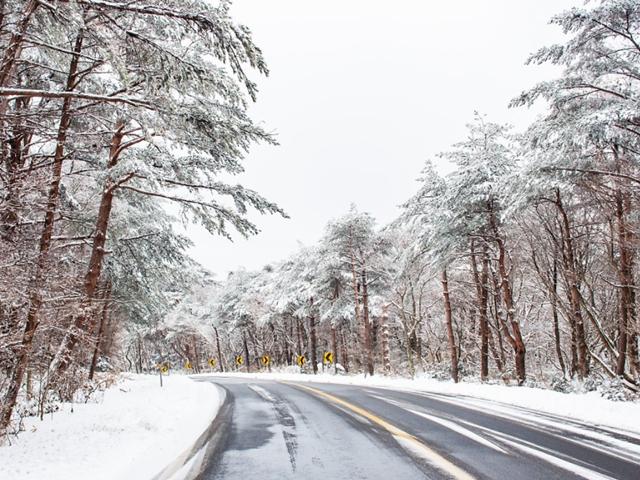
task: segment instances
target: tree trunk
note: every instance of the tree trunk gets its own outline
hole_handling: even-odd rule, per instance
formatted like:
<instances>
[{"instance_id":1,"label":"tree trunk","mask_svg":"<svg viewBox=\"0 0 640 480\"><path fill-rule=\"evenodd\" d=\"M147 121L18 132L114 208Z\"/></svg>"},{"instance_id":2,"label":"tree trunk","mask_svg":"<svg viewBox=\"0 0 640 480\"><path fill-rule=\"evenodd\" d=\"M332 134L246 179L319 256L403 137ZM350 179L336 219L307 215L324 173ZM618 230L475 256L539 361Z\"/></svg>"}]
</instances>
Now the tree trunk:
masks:
<instances>
[{"instance_id":1,"label":"tree trunk","mask_svg":"<svg viewBox=\"0 0 640 480\"><path fill-rule=\"evenodd\" d=\"M245 330L243 330L243 336L242 334L243 339L243 343L245 359L245 364L247 373L251 372L250 366L250 362L248 345Z\"/></svg>"},{"instance_id":2,"label":"tree trunk","mask_svg":"<svg viewBox=\"0 0 640 480\"><path fill-rule=\"evenodd\" d=\"M333 357L334 367L334 373L337 373L338 358L338 344L336 328L333 324L331 327L331 347L334 358Z\"/></svg>"},{"instance_id":3,"label":"tree trunk","mask_svg":"<svg viewBox=\"0 0 640 480\"><path fill-rule=\"evenodd\" d=\"M566 369L562 353L558 314L557 297L557 286L558 282L557 265L557 260L555 250L554 252L554 259L552 277L551 308L552 307L553 324L555 348L556 353L563 376L563 378L566 374Z\"/></svg>"},{"instance_id":4,"label":"tree trunk","mask_svg":"<svg viewBox=\"0 0 640 480\"><path fill-rule=\"evenodd\" d=\"M514 357L517 380L521 386L526 379L526 349L518 321L515 316L515 310L509 272L506 265L506 250L503 239L499 230L493 209L489 209L490 222L494 235L494 239L498 247L498 269L500 276L500 286L506 311L506 318L504 326L510 326L511 332L505 327L505 331L514 351Z\"/></svg>"},{"instance_id":5,"label":"tree trunk","mask_svg":"<svg viewBox=\"0 0 640 480\"><path fill-rule=\"evenodd\" d=\"M504 371L504 360L500 353L496 347L492 332L491 327L488 330L488 341L490 349L499 372L502 374ZM499 335L500 333L498 330L497 332Z\"/></svg>"},{"instance_id":6,"label":"tree trunk","mask_svg":"<svg viewBox=\"0 0 640 480\"><path fill-rule=\"evenodd\" d=\"M89 380L93 379L98 358L104 330L104 327L107 321L109 310L110 295L111 289L111 285L109 282L105 290L104 301L101 318L100 317L99 326L96 338L89 372Z\"/></svg>"},{"instance_id":7,"label":"tree trunk","mask_svg":"<svg viewBox=\"0 0 640 480\"><path fill-rule=\"evenodd\" d=\"M451 363L450 369L451 377L456 384L459 380L458 358L454 335L452 319L452 311L448 283L447 271L446 268L442 270L441 279L443 290L444 309L445 315L445 320L447 331L448 344L450 353Z\"/></svg>"},{"instance_id":8,"label":"tree trunk","mask_svg":"<svg viewBox=\"0 0 640 480\"><path fill-rule=\"evenodd\" d=\"M215 338L218 357L218 360L220 372L224 372L223 358L222 356L219 338L219 335L217 327L214 327Z\"/></svg>"},{"instance_id":9,"label":"tree trunk","mask_svg":"<svg viewBox=\"0 0 640 480\"><path fill-rule=\"evenodd\" d=\"M382 331L381 335L382 339L382 348L383 366L385 374L389 375L391 372L390 351L389 340L388 317L388 306L383 307L383 312L381 320L381 327Z\"/></svg>"},{"instance_id":10,"label":"tree trunk","mask_svg":"<svg viewBox=\"0 0 640 480\"><path fill-rule=\"evenodd\" d=\"M12 32L12 35L4 49L2 60L0 64L0 87L4 87L8 85L17 60L20 55L25 35L33 15L42 2L38 0L30 0L23 8L22 17L16 25ZM83 35L79 33L79 38Z\"/></svg>"},{"instance_id":11,"label":"tree trunk","mask_svg":"<svg viewBox=\"0 0 640 480\"><path fill-rule=\"evenodd\" d=\"M278 364L282 362L282 358L283 354L280 350L279 338L273 322L269 322L268 326L272 336L273 348L272 346L273 351L268 352L272 357L272 362ZM270 371L271 364L268 365Z\"/></svg>"},{"instance_id":12,"label":"tree trunk","mask_svg":"<svg viewBox=\"0 0 640 480\"><path fill-rule=\"evenodd\" d=\"M137 348L138 352L137 367L138 373L143 373L143 369L142 350L142 342L140 334L138 332L137 337Z\"/></svg>"},{"instance_id":13,"label":"tree trunk","mask_svg":"<svg viewBox=\"0 0 640 480\"><path fill-rule=\"evenodd\" d=\"M310 360L312 364L313 372L316 375L318 370L317 359L317 347L316 324L314 314L310 312L309 318L309 322L310 350ZM310 305L313 309L313 299L310 299Z\"/></svg>"},{"instance_id":14,"label":"tree trunk","mask_svg":"<svg viewBox=\"0 0 640 480\"><path fill-rule=\"evenodd\" d=\"M361 275L362 285L363 316L365 360L366 369L369 375L373 375L374 373L373 348L371 334L371 326L369 314L368 289L366 270L363 270Z\"/></svg>"},{"instance_id":15,"label":"tree trunk","mask_svg":"<svg viewBox=\"0 0 640 480\"><path fill-rule=\"evenodd\" d=\"M283 348L282 346L285 357L285 363L288 365L292 365L292 354L290 344L293 343L293 337L294 339L292 322L285 316L283 318L284 327L283 325L284 334L282 336Z\"/></svg>"},{"instance_id":16,"label":"tree trunk","mask_svg":"<svg viewBox=\"0 0 640 480\"><path fill-rule=\"evenodd\" d=\"M477 263L473 239L471 242L471 262L474 281L476 288L477 306L480 322L480 358L481 362L480 375L482 381L486 381L488 377L488 360L489 356L488 335L488 317L487 313L488 301L487 283L488 279L488 261L486 247L484 249L482 262L483 262L482 274L479 273Z\"/></svg>"},{"instance_id":17,"label":"tree trunk","mask_svg":"<svg viewBox=\"0 0 640 480\"><path fill-rule=\"evenodd\" d=\"M556 189L556 201L555 203L561 218L561 232L563 239L563 259L569 285L569 297L575 329L575 339L577 354L577 367L579 378L584 379L589 373L589 356L586 342L584 322L582 314L581 301L581 296L579 288L579 278L575 256L575 249L571 232L571 228L568 216L563 204L559 189Z\"/></svg>"},{"instance_id":18,"label":"tree trunk","mask_svg":"<svg viewBox=\"0 0 640 480\"><path fill-rule=\"evenodd\" d=\"M361 319L360 310L360 286L356 269L356 263L354 251L354 247L350 236L349 241L349 247L351 267L352 285L354 300L354 325L357 327L360 323ZM362 320L362 342L363 353L366 352L366 344L365 335L366 337L364 320Z\"/></svg>"},{"instance_id":19,"label":"tree trunk","mask_svg":"<svg viewBox=\"0 0 640 480\"><path fill-rule=\"evenodd\" d=\"M298 355L303 355L302 337L301 329L300 320L299 318L295 317L296 331L297 337L297 341Z\"/></svg>"},{"instance_id":20,"label":"tree trunk","mask_svg":"<svg viewBox=\"0 0 640 480\"><path fill-rule=\"evenodd\" d=\"M191 339L193 351L193 357L192 368L195 372L196 373L200 373L200 351L199 353L198 344L195 335L191 335Z\"/></svg>"},{"instance_id":21,"label":"tree trunk","mask_svg":"<svg viewBox=\"0 0 640 480\"><path fill-rule=\"evenodd\" d=\"M640 384L640 353L638 347L638 333L632 332L628 337L628 358L631 369L631 374L634 379L636 384Z\"/></svg>"},{"instance_id":22,"label":"tree trunk","mask_svg":"<svg viewBox=\"0 0 640 480\"><path fill-rule=\"evenodd\" d=\"M349 372L349 355L348 351L349 345L348 339L344 331L344 326L341 326L340 331L341 336L342 354L342 365L347 373Z\"/></svg>"},{"instance_id":23,"label":"tree trunk","mask_svg":"<svg viewBox=\"0 0 640 480\"><path fill-rule=\"evenodd\" d=\"M629 339L631 331L635 328L636 320L635 295L635 284L633 276L633 253L630 246L631 233L627 223L626 215L630 201L627 194L616 191L616 217L618 228L618 238L619 254L618 275L620 286L620 311L618 329L618 355L615 372L619 376L625 375L625 364L628 354Z\"/></svg>"},{"instance_id":24,"label":"tree trunk","mask_svg":"<svg viewBox=\"0 0 640 480\"><path fill-rule=\"evenodd\" d=\"M256 338L252 329L247 330L247 331L251 345L251 346L253 353L253 358L256 364L256 367L258 371L262 369L261 368L260 356L258 352L258 343Z\"/></svg>"},{"instance_id":25,"label":"tree trunk","mask_svg":"<svg viewBox=\"0 0 640 480\"><path fill-rule=\"evenodd\" d=\"M500 362L504 368L506 364L506 358L503 335L503 322L501 318L501 307L502 299L500 285L494 268L490 268L490 271L493 288L492 302L493 304L493 316L495 324L495 334L496 332L498 346L497 346ZM491 332L490 334L490 342L491 340Z\"/></svg>"}]
</instances>

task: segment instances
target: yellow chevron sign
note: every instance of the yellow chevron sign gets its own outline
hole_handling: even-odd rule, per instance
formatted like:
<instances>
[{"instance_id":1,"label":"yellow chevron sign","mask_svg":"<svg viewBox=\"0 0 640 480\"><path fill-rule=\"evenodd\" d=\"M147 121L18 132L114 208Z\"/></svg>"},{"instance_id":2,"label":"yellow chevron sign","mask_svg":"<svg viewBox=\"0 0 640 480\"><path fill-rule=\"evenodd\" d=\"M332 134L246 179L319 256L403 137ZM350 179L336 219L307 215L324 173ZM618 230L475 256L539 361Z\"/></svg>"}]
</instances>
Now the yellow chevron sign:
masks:
<instances>
[{"instance_id":1,"label":"yellow chevron sign","mask_svg":"<svg viewBox=\"0 0 640 480\"><path fill-rule=\"evenodd\" d=\"M243 355L237 355L235 359L237 365L239 365L239 366L244 364L244 360L242 356Z\"/></svg>"},{"instance_id":2,"label":"yellow chevron sign","mask_svg":"<svg viewBox=\"0 0 640 480\"><path fill-rule=\"evenodd\" d=\"M325 364L330 364L334 363L334 357L332 352L328 351L326 352L325 352L323 356L323 360Z\"/></svg>"},{"instance_id":3,"label":"yellow chevron sign","mask_svg":"<svg viewBox=\"0 0 640 480\"><path fill-rule=\"evenodd\" d=\"M296 360L297 364L301 367L306 363L306 359L304 355L298 355Z\"/></svg>"},{"instance_id":4,"label":"yellow chevron sign","mask_svg":"<svg viewBox=\"0 0 640 480\"><path fill-rule=\"evenodd\" d=\"M213 368L216 366L216 359L214 358L210 358L208 361L209 366Z\"/></svg>"}]
</instances>

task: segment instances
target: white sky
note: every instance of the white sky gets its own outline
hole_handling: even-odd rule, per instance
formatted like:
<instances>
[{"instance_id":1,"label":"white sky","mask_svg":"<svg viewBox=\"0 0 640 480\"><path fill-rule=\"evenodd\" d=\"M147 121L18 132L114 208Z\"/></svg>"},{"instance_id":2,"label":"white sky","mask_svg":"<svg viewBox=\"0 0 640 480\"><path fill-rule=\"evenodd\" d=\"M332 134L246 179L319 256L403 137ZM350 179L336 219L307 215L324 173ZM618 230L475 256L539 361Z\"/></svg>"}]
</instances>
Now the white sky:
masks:
<instances>
[{"instance_id":1,"label":"white sky","mask_svg":"<svg viewBox=\"0 0 640 480\"><path fill-rule=\"evenodd\" d=\"M237 178L238 182L254 189L284 208L292 219L252 216L263 232L247 240L239 237L233 242L211 236L197 227L190 227L188 233L195 243L190 255L223 278L228 271L243 266L252 270L295 252L299 242L309 245L320 239L327 221L346 212L352 203L375 216L382 225L397 216L398 206L418 188L415 181L425 160L465 137L465 125L477 110L487 115L491 121L511 123L521 130L536 116L534 111L506 108L510 99L539 80L555 76L553 68L524 66L527 56L539 47L562 40L560 29L547 23L552 15L583 2L578 0L234 0L233 16L252 29L256 43L262 48L272 74L260 80L259 102L251 108L252 117L276 134L281 146L255 146L245 163L247 172Z\"/></svg>"}]
</instances>

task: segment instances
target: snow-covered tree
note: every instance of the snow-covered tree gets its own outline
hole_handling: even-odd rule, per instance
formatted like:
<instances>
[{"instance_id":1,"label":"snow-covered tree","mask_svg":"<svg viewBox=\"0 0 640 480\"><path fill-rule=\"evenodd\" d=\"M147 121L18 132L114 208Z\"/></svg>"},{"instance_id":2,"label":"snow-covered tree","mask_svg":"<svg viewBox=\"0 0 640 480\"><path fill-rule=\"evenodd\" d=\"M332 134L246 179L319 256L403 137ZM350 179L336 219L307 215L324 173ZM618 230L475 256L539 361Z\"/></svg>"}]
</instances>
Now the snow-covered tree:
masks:
<instances>
[{"instance_id":1,"label":"snow-covered tree","mask_svg":"<svg viewBox=\"0 0 640 480\"><path fill-rule=\"evenodd\" d=\"M7 426L41 322L50 315L52 288L59 288L50 275L52 266L59 267L78 294L70 323L65 319L65 332L49 367L48 384L64 374L82 336L91 330L110 252L141 232L120 230L116 224L119 212L138 208L153 211L152 205L176 204L183 219L198 222L213 233L228 236L233 229L246 236L257 232L257 227L247 219L248 208L263 213L283 213L278 207L253 191L228 182L229 177L242 171L242 158L254 142L273 142L272 136L253 123L246 113L248 101L256 98L257 88L246 69L268 74L260 49L254 45L248 28L236 24L230 16L230 2L187 1L107 2L99 0L48 3L28 0L2 3L0 14L16 27L0 31L3 51L0 66L0 114L2 141L20 155L2 147L3 168L0 213L4 243L24 242L36 255L20 261L18 249L11 249L13 259L27 265L25 278L26 299L12 308L23 333L13 332L18 346L4 398L0 430ZM175 247L166 260L176 260L185 241L170 232L169 216L156 215L156 233ZM58 253L60 239L70 238L73 230L84 241L64 246L77 257L72 272ZM68 196L81 185L94 195ZM24 118L37 118L32 127ZM145 241L142 236L137 243L144 249ZM68 211L77 221L68 222Z\"/></svg>"}]
</instances>

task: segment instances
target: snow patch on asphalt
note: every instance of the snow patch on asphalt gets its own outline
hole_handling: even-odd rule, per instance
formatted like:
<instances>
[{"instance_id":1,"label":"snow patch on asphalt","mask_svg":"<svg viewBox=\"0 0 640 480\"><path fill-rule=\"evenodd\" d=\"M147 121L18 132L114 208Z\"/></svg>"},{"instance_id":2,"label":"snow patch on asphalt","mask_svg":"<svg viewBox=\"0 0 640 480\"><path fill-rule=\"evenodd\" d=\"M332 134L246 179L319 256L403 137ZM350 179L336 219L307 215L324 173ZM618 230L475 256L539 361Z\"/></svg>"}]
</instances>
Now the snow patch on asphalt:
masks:
<instances>
[{"instance_id":1,"label":"snow patch on asphalt","mask_svg":"<svg viewBox=\"0 0 640 480\"><path fill-rule=\"evenodd\" d=\"M276 399L266 390L259 386L255 385L249 385L247 386L265 400L269 402L274 403L276 402Z\"/></svg>"},{"instance_id":2,"label":"snow patch on asphalt","mask_svg":"<svg viewBox=\"0 0 640 480\"><path fill-rule=\"evenodd\" d=\"M63 404L61 411L48 415L41 421L37 418L25 419L25 432L11 439L12 445L0 447L0 480L77 480L89 478L93 480L150 479L187 450L214 419L220 406L219 390L212 384L192 381L187 376L173 375L164 378L164 386L160 388L158 375L126 375L123 381L107 390L101 403Z\"/></svg>"}]
</instances>

